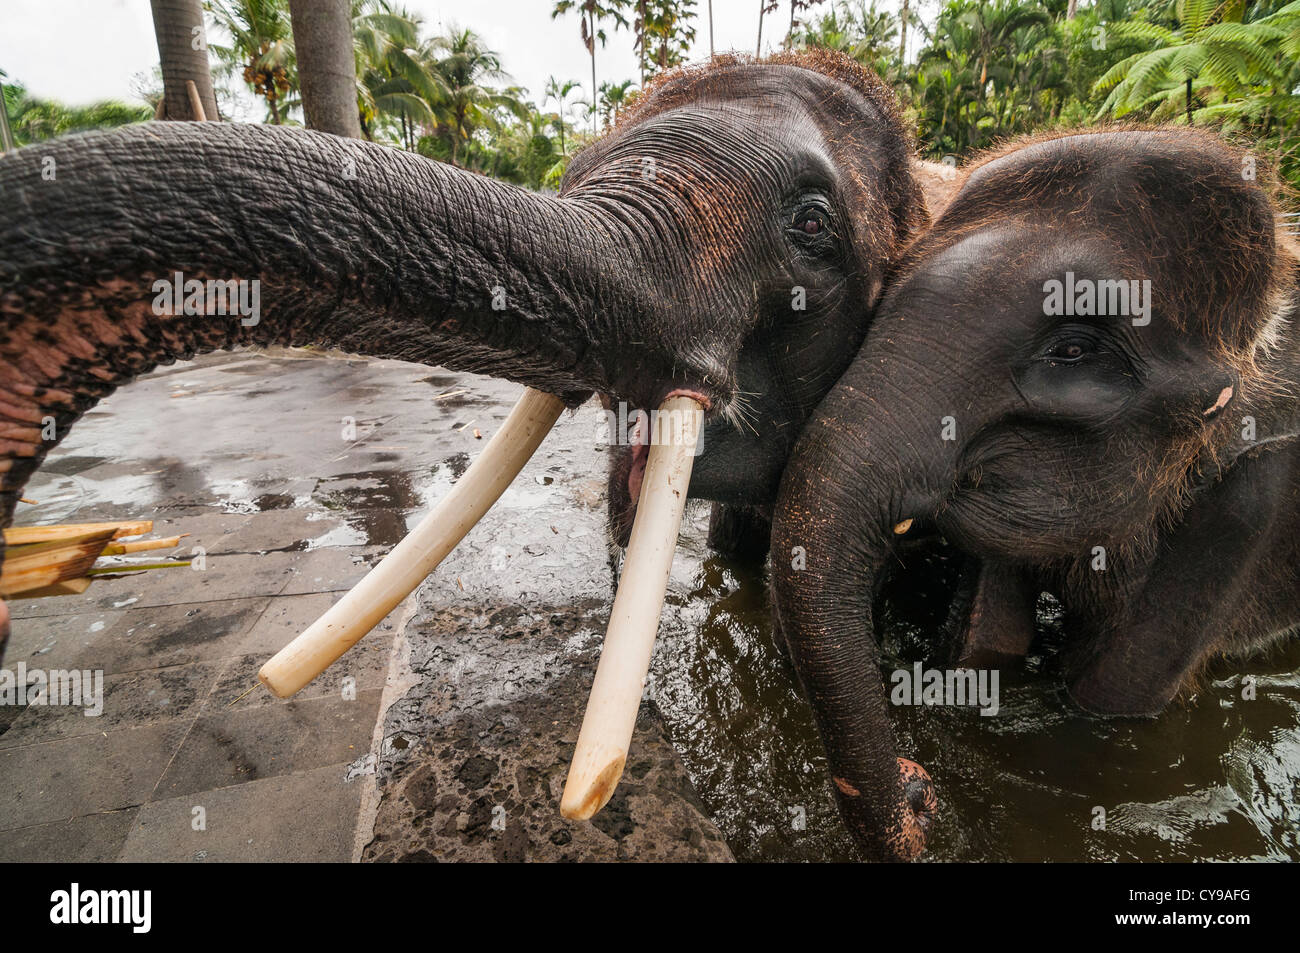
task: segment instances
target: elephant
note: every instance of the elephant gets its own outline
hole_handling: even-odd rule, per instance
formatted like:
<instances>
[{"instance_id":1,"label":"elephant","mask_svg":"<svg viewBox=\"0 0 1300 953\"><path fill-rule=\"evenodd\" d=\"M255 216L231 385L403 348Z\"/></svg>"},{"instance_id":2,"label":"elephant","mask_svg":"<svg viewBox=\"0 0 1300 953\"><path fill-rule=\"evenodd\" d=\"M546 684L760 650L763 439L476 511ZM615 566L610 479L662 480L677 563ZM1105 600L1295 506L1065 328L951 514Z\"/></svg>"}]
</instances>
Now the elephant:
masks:
<instances>
[{"instance_id":1,"label":"elephant","mask_svg":"<svg viewBox=\"0 0 1300 953\"><path fill-rule=\"evenodd\" d=\"M949 639L954 670L988 671L1024 655L1034 634L1039 593L1054 595L1064 611L1064 644L1059 656L1068 700L1089 717L1154 717L1195 684L1209 658L1260 653L1300 626L1300 336L1290 319L1300 301L1296 246L1281 230L1262 162L1206 132L1150 127L1068 132L1013 142L973 163L953 201L901 259L859 353L811 417L790 456L774 508L772 555L774 618L817 719L841 816L867 857L903 861L921 854L935 819L936 784L897 750L874 637L873 598L906 546L946 546L964 566L950 615L953 631L933 633L930 654L941 659Z\"/></svg>"},{"instance_id":2,"label":"elephant","mask_svg":"<svg viewBox=\"0 0 1300 953\"><path fill-rule=\"evenodd\" d=\"M160 364L238 345L307 344L503 377L555 395L574 408L594 392L636 411L685 394L705 408L703 450L695 464L689 493L699 498L748 502L774 499L786 456L803 421L852 359L893 261L929 222L909 165L912 148L889 87L844 55L783 53L759 62L734 56L664 74L608 133L572 158L557 196L533 193L409 153L294 128L220 123L155 122L30 146L0 160L0 469L0 521L8 526L24 483L81 414L116 387ZM630 528L646 446L620 448L619 512Z\"/></svg>"}]
</instances>

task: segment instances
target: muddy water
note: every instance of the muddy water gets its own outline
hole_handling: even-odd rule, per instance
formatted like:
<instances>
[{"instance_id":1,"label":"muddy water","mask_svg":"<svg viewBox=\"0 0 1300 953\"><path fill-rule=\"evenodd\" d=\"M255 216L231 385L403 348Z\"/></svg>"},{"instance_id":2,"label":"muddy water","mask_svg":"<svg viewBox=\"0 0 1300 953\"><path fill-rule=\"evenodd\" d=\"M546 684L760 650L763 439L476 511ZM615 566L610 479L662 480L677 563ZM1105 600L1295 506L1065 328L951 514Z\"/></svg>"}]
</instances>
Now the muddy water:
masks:
<instances>
[{"instance_id":1,"label":"muddy water","mask_svg":"<svg viewBox=\"0 0 1300 953\"><path fill-rule=\"evenodd\" d=\"M1299 859L1300 848L1300 640L1262 663L1217 665L1197 695L1153 721L1096 721L1079 716L1064 697L1053 664L1060 629L1046 600L1040 616L1040 643L1020 668L1001 672L999 714L983 718L976 709L896 708L894 722L901 752L925 765L936 782L941 813L926 856L930 860L1069 861ZM686 546L682 555L694 574L691 586L674 589L655 669L655 697L702 796L739 859L750 860L850 859L853 851L836 815L810 710L794 688L793 670L773 639L763 573L705 555L697 546ZM881 611L883 643L882 675L926 658L947 608L944 592L894 593ZM1242 699L1244 676L1255 676L1255 700Z\"/></svg>"}]
</instances>

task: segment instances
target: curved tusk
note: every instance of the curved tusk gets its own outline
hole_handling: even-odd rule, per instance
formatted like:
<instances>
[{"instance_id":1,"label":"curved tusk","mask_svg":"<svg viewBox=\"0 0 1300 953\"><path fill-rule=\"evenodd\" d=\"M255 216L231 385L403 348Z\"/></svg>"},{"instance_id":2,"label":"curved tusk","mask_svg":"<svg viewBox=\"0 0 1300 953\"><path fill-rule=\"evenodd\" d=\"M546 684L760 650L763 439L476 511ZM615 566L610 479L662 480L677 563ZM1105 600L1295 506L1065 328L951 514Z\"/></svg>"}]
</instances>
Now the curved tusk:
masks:
<instances>
[{"instance_id":1,"label":"curved tusk","mask_svg":"<svg viewBox=\"0 0 1300 953\"><path fill-rule=\"evenodd\" d=\"M703 419L703 405L690 397L671 397L660 407L658 421L689 420L679 431L683 438L666 444L661 425L651 443L636 514L619 587L562 799L560 813L570 819L588 819L609 801L623 771L649 667Z\"/></svg>"},{"instance_id":2,"label":"curved tusk","mask_svg":"<svg viewBox=\"0 0 1300 953\"><path fill-rule=\"evenodd\" d=\"M288 698L314 679L372 629L428 576L486 513L527 462L565 409L563 403L551 394L527 388L504 423L463 476L429 514L345 596L262 667L258 677L277 697Z\"/></svg>"}]
</instances>

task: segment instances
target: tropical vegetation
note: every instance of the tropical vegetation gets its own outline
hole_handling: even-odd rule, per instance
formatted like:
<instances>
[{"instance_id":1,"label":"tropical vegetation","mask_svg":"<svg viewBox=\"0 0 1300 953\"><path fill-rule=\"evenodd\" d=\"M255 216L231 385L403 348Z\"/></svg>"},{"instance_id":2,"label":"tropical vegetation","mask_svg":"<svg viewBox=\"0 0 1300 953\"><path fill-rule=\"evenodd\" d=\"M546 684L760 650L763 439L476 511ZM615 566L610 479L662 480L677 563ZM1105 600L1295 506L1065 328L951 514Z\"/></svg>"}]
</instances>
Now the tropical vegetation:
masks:
<instances>
[{"instance_id":1,"label":"tropical vegetation","mask_svg":"<svg viewBox=\"0 0 1300 953\"><path fill-rule=\"evenodd\" d=\"M1300 186L1300 0L939 0L904 0L886 5L878 0L759 0L753 25L756 49L824 47L842 51L873 69L895 88L924 155L959 159L1011 135L1118 120L1188 124L1221 130L1264 151L1291 181ZM533 97L513 82L500 58L471 28L453 25L433 36L420 16L392 0L352 0L359 118L366 137L535 188L554 187L570 155L618 119L652 77L696 55L707 23L698 0L551 0L551 16L573 22L588 55L587 77L550 79ZM267 123L299 122L298 84L287 0L205 0L214 39L210 46L218 79L263 103ZM11 124L20 143L80 128L147 119L148 108L109 103L77 110L31 99L16 85L5 93ZM623 29L637 56L636 76L609 76L601 50Z\"/></svg>"}]
</instances>

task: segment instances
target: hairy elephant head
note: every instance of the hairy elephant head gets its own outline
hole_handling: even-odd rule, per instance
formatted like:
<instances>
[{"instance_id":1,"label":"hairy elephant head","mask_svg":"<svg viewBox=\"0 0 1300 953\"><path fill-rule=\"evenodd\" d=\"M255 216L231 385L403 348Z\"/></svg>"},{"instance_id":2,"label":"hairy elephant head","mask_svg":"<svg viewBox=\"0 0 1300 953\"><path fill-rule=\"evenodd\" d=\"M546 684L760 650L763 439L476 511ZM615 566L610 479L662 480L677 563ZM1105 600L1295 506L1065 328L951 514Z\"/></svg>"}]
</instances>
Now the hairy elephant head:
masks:
<instances>
[{"instance_id":1,"label":"hairy elephant head","mask_svg":"<svg viewBox=\"0 0 1300 953\"><path fill-rule=\"evenodd\" d=\"M664 75L612 133L575 159L564 180L563 196L595 195L620 217L636 214L640 248L658 250L648 268L660 276L658 305L667 316L664 333L691 328L684 342L699 365L711 368L707 381L715 412L708 418L690 484L690 496L736 504L771 503L790 449L808 415L847 365L865 332L889 269L908 242L928 223L924 200L910 169L911 144L889 88L845 57L817 51L777 56L759 65L733 57ZM654 393L609 392L610 421L621 431L611 466L610 507L614 538L624 545L631 529L647 448L633 431L640 413L654 409ZM642 347L629 349L629 360L640 362Z\"/></svg>"},{"instance_id":2,"label":"hairy elephant head","mask_svg":"<svg viewBox=\"0 0 1300 953\"><path fill-rule=\"evenodd\" d=\"M872 598L902 539L938 535L986 567L964 620L969 628L1032 626L1039 579L1055 578L1067 595L1109 584L1092 567L1098 553L1123 554L1149 547L1158 526L1177 516L1194 479L1217 460L1237 429L1234 411L1277 387L1264 365L1283 325L1283 290L1292 279L1275 235L1274 208L1239 151L1196 131L1152 129L1067 135L1012 145L978 163L935 226L907 252L853 364L818 408L790 458L777 504L773 549L776 612L822 730L842 815L871 855L904 860L922 850L930 817L927 783L897 757L873 639ZM996 645L997 634L968 634L973 644ZM807 565L789 557L797 546Z\"/></svg>"}]
</instances>

